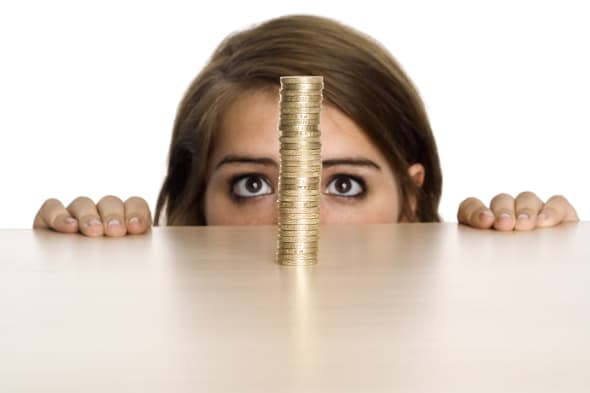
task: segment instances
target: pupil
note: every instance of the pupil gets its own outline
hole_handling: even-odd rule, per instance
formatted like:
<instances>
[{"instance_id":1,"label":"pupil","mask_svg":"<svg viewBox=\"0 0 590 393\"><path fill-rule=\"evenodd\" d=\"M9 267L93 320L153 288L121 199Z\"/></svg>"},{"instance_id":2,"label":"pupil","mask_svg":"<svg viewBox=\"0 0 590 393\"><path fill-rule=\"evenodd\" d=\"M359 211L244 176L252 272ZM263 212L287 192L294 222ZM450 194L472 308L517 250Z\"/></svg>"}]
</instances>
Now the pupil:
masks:
<instances>
[{"instance_id":1,"label":"pupil","mask_svg":"<svg viewBox=\"0 0 590 393\"><path fill-rule=\"evenodd\" d=\"M260 180L258 178L250 177L246 183L246 187L249 192L254 193L260 190L261 184Z\"/></svg>"},{"instance_id":2,"label":"pupil","mask_svg":"<svg viewBox=\"0 0 590 393\"><path fill-rule=\"evenodd\" d=\"M336 187L338 192L341 193L347 193L351 188L351 184L349 179L339 179L336 183Z\"/></svg>"}]
</instances>

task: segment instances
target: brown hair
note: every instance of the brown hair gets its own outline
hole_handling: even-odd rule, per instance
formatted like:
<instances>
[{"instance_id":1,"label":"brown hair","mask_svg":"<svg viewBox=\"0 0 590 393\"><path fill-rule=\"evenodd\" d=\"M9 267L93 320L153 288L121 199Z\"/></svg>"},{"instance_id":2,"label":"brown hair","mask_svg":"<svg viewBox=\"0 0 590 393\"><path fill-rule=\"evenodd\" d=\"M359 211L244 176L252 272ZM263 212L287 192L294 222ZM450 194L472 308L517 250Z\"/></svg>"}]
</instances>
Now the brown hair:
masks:
<instances>
[{"instance_id":1,"label":"brown hair","mask_svg":"<svg viewBox=\"0 0 590 393\"><path fill-rule=\"evenodd\" d=\"M389 52L373 39L335 21L321 17L296 15L281 17L229 36L218 47L205 67L191 84L179 106L170 145L168 171L157 201L155 219L156 225L165 206L168 225L205 225L204 198L209 157L224 111L235 98L245 90L278 86L282 75L324 75L324 99L356 122L388 160L399 184L402 205L399 219L427 222L439 221L438 208L442 185L442 177L436 145L424 107L415 87ZM425 178L422 187L417 186L407 171L412 163L421 163L425 168ZM415 200L415 212L412 208L411 200Z\"/></svg>"}]
</instances>

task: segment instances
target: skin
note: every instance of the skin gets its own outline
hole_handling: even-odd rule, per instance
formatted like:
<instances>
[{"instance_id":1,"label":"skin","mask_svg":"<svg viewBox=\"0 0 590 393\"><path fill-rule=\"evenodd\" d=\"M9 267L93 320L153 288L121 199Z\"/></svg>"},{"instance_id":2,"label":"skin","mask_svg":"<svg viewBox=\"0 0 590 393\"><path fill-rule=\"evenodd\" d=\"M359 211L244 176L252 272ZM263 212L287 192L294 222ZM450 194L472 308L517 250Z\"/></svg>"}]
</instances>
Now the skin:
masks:
<instances>
[{"instance_id":1,"label":"skin","mask_svg":"<svg viewBox=\"0 0 590 393\"><path fill-rule=\"evenodd\" d=\"M266 91L247 92L237 99L225 114L209 165L208 186L205 196L205 216L209 225L263 224L276 224L276 201L279 155L279 143L277 138L278 94ZM354 122L334 107L324 105L321 118L323 167L321 189L322 193L320 210L322 223L363 223L396 222L399 215L400 204L396 180L384 157ZM132 197L124 201L114 196L105 196L96 204L88 197L78 197L66 207L57 199L46 199L35 217L34 229L49 229L64 233L80 233L87 236L107 236L116 237L146 233L152 225L151 214L147 201L139 197ZM554 226L566 222L579 221L575 208L562 196L554 196L544 202L532 192L523 192L515 198L507 194L500 194L493 198L489 207L477 198L467 198L459 205L458 223L481 229L495 229L500 231L529 230ZM422 165L414 164L409 169L410 175L418 185L422 184L425 173Z\"/></svg>"},{"instance_id":2,"label":"skin","mask_svg":"<svg viewBox=\"0 0 590 393\"><path fill-rule=\"evenodd\" d=\"M209 225L261 224L274 224L277 220L276 204L278 187L279 163L279 142L277 136L278 95L273 92L258 91L245 93L231 105L223 120L221 130L216 140L208 175L208 187L205 197L205 216ZM324 223L396 222L400 211L398 188L394 175L385 158L354 122L334 107L324 105L321 116L323 169L321 187L320 220ZM410 170L417 182L422 182L424 170L420 164L415 164Z\"/></svg>"}]
</instances>

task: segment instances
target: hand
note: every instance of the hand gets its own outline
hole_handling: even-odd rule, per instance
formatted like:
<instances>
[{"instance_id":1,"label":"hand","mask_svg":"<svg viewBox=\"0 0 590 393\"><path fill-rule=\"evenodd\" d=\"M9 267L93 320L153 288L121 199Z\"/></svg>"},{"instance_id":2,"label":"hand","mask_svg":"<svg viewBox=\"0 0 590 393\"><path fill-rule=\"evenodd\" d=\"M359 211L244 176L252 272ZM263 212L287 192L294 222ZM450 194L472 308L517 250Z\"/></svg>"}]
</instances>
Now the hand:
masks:
<instances>
[{"instance_id":1,"label":"hand","mask_svg":"<svg viewBox=\"0 0 590 393\"><path fill-rule=\"evenodd\" d=\"M460 204L458 212L458 222L462 224L481 229L495 229L501 231L510 231L515 230L522 231L555 226L567 222L578 222L579 218L573 206L561 195L553 196L544 202L535 194L531 192L523 192L515 198L507 194L499 194L492 199L489 208L478 199L472 197L466 199Z\"/></svg>"},{"instance_id":2,"label":"hand","mask_svg":"<svg viewBox=\"0 0 590 393\"><path fill-rule=\"evenodd\" d=\"M87 236L106 236L119 237L128 234L144 234L152 225L150 209L146 201L138 197L131 197L124 202L119 198L112 196L105 196L96 204L88 197L77 197L66 209L58 199L48 199L42 205L35 218L33 228L38 229L50 229L63 233L80 233Z\"/></svg>"}]
</instances>

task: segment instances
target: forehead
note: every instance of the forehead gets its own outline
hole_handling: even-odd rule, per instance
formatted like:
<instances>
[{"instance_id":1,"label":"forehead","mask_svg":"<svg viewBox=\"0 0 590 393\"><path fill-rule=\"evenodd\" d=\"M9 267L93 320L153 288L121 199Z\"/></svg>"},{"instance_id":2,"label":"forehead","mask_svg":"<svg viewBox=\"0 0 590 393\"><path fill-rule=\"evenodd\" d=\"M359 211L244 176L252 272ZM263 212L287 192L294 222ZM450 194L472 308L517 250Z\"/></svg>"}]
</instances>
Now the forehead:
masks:
<instances>
[{"instance_id":1,"label":"forehead","mask_svg":"<svg viewBox=\"0 0 590 393\"><path fill-rule=\"evenodd\" d=\"M215 161L228 154L246 155L261 157L269 157L278 160L279 152L278 130L279 114L279 95L278 90L249 90L242 93L230 104L222 117L221 125L215 140L214 152L211 158ZM322 159L328 159L345 156L352 158L360 157L369 158L384 164L385 160L380 152L370 141L363 130L351 119L336 108L328 104L323 104L320 125L322 133Z\"/></svg>"}]
</instances>

